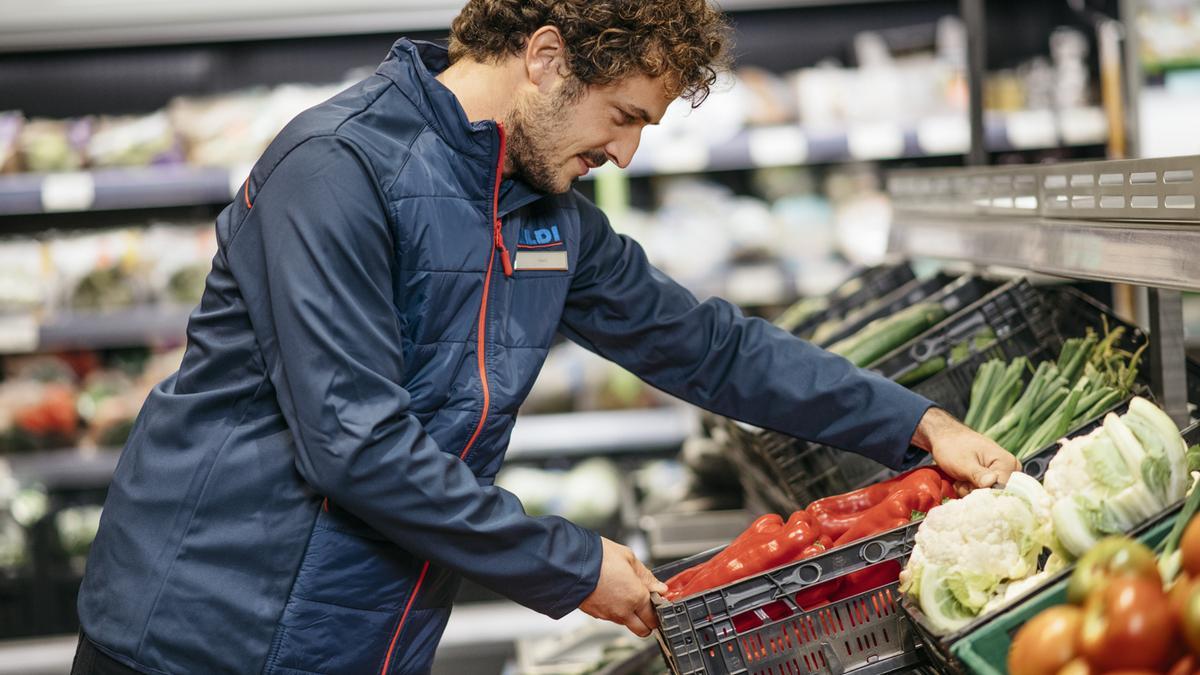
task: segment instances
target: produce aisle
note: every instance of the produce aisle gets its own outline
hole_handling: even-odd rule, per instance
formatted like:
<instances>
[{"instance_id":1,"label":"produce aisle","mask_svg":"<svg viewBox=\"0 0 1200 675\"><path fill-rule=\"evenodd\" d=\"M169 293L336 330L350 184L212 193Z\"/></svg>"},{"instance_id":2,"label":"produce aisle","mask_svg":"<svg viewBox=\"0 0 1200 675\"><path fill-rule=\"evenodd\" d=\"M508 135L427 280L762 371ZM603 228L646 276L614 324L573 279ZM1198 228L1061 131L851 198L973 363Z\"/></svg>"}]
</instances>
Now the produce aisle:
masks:
<instances>
[{"instance_id":1,"label":"produce aisle","mask_svg":"<svg viewBox=\"0 0 1200 675\"><path fill-rule=\"evenodd\" d=\"M1127 3L985 3L974 0L728 0L739 61L700 109L674 104L659 127L648 128L629 168L601 167L576 185L664 271L702 298L717 294L799 336L928 397L1021 459L1025 472L1000 488L963 495L936 465L915 464L898 473L866 458L713 415L673 399L570 342L557 340L518 419L497 485L517 495L530 515L558 514L629 546L669 587L655 606L662 628L646 640L577 612L555 622L478 585L464 582L434 664L434 673L753 675L808 673L1058 673L1099 673L1110 666L1170 673L1200 672L1194 605L1199 607L1195 474L1200 468L1200 366L1185 360L1185 329L1200 281L1200 157L1100 161L1136 149L1134 106L1115 107L1108 38ZM348 4L220 3L194 13L124 1L106 3L105 16L30 6L0 28L0 497L0 674L66 673L75 647L75 598L121 447L149 390L179 366L188 325L216 251L212 220L243 189L250 166L289 119L364 76L398 35L440 39L462 2L391 3L357 0ZM1149 96L1174 100L1187 69L1175 62ZM1142 48L1173 9L1139 9ZM1134 593L1150 637L1112 607ZM1004 168L960 168L979 158Z\"/></svg>"}]
</instances>

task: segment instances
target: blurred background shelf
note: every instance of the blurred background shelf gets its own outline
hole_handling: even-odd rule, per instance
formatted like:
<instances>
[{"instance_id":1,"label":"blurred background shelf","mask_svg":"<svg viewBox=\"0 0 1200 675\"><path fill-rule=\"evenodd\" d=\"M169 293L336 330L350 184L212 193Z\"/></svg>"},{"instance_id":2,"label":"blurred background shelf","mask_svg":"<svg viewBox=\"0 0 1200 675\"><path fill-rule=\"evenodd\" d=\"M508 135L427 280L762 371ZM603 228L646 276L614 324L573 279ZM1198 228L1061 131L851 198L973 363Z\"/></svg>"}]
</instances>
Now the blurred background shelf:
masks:
<instances>
[{"instance_id":1,"label":"blurred background shelf","mask_svg":"<svg viewBox=\"0 0 1200 675\"><path fill-rule=\"evenodd\" d=\"M149 306L128 308L104 312L78 312L55 314L42 320L31 314L0 315L0 354L20 354L34 352L50 352L77 349L100 349L147 346L169 347L183 344L188 318L193 308Z\"/></svg>"},{"instance_id":2,"label":"blurred background shelf","mask_svg":"<svg viewBox=\"0 0 1200 675\"><path fill-rule=\"evenodd\" d=\"M644 147L625 172L633 176L748 170L761 168L859 161L879 161L960 155L969 148L969 131L966 116L933 117L912 128L886 123L864 124L847 130L812 132L795 125L749 128L723 143L707 146L702 139L685 138L671 139ZM223 205L235 197L249 168L195 167L183 165L108 169L62 174L19 174L0 177L0 215L147 209L203 205ZM1103 110L1096 106L1062 111L1026 111L990 115L986 120L985 135L988 150L996 152L1099 145L1106 141L1108 130Z\"/></svg>"},{"instance_id":3,"label":"blurred background shelf","mask_svg":"<svg viewBox=\"0 0 1200 675\"><path fill-rule=\"evenodd\" d=\"M627 173L634 176L743 170L784 166L798 166L860 161L882 161L963 155L971 143L966 115L947 115L923 120L919 125L908 127L887 123L867 123L845 130L814 132L795 125L749 128L720 144L706 145L702 139L686 138L674 139L642 148L628 167ZM1096 106L1060 111L1026 111L990 114L985 121L985 143L989 151L996 152L1102 145L1107 141L1108 127L1103 110Z\"/></svg>"}]
</instances>

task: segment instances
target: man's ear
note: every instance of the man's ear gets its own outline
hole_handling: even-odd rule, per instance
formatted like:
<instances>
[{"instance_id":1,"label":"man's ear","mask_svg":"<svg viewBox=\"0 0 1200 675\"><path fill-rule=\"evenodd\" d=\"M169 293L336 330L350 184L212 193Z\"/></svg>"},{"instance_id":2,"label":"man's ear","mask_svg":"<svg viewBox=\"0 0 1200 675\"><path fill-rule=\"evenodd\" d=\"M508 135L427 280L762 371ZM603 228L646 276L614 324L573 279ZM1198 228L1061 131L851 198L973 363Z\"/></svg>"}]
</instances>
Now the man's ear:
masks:
<instances>
[{"instance_id":1,"label":"man's ear","mask_svg":"<svg viewBox=\"0 0 1200 675\"><path fill-rule=\"evenodd\" d=\"M547 25L540 28L531 35L527 41L524 57L527 78L529 82L545 93L549 91L558 80L566 76L568 72L566 64L565 44L561 34L556 27Z\"/></svg>"}]
</instances>

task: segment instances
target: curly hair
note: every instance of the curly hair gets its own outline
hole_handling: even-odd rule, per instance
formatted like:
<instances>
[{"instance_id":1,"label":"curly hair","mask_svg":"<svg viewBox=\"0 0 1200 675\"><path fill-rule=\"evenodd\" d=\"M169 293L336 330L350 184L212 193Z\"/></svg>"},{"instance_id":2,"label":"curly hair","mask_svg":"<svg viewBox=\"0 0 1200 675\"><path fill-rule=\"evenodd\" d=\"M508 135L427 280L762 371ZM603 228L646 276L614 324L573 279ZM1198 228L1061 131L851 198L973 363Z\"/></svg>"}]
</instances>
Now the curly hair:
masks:
<instances>
[{"instance_id":1,"label":"curly hair","mask_svg":"<svg viewBox=\"0 0 1200 675\"><path fill-rule=\"evenodd\" d=\"M521 54L530 35L547 24L558 28L566 44L566 58L569 75L585 85L606 85L637 73L652 77L663 76L668 93L688 99L695 108L708 94L720 70L727 67L730 31L723 15L704 0L470 0L451 24L449 51L451 64L465 56L481 62L494 62L506 56Z\"/></svg>"}]
</instances>

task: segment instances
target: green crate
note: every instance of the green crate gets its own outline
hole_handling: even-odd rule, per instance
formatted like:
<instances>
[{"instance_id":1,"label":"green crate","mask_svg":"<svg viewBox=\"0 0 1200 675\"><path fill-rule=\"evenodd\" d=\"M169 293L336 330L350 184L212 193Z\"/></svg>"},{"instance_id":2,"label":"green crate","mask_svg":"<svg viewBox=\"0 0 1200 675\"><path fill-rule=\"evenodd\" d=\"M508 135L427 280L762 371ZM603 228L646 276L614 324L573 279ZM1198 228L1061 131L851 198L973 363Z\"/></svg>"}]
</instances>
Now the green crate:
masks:
<instances>
[{"instance_id":1,"label":"green crate","mask_svg":"<svg viewBox=\"0 0 1200 675\"><path fill-rule=\"evenodd\" d=\"M1065 577L1026 601L1006 610L981 627L951 646L951 652L969 671L978 675L1007 675L1007 656L1013 636L1018 629L1038 613L1049 607L1066 603L1066 589L1070 577ZM1153 549L1167 536L1175 522L1178 506L1137 538Z\"/></svg>"}]
</instances>

